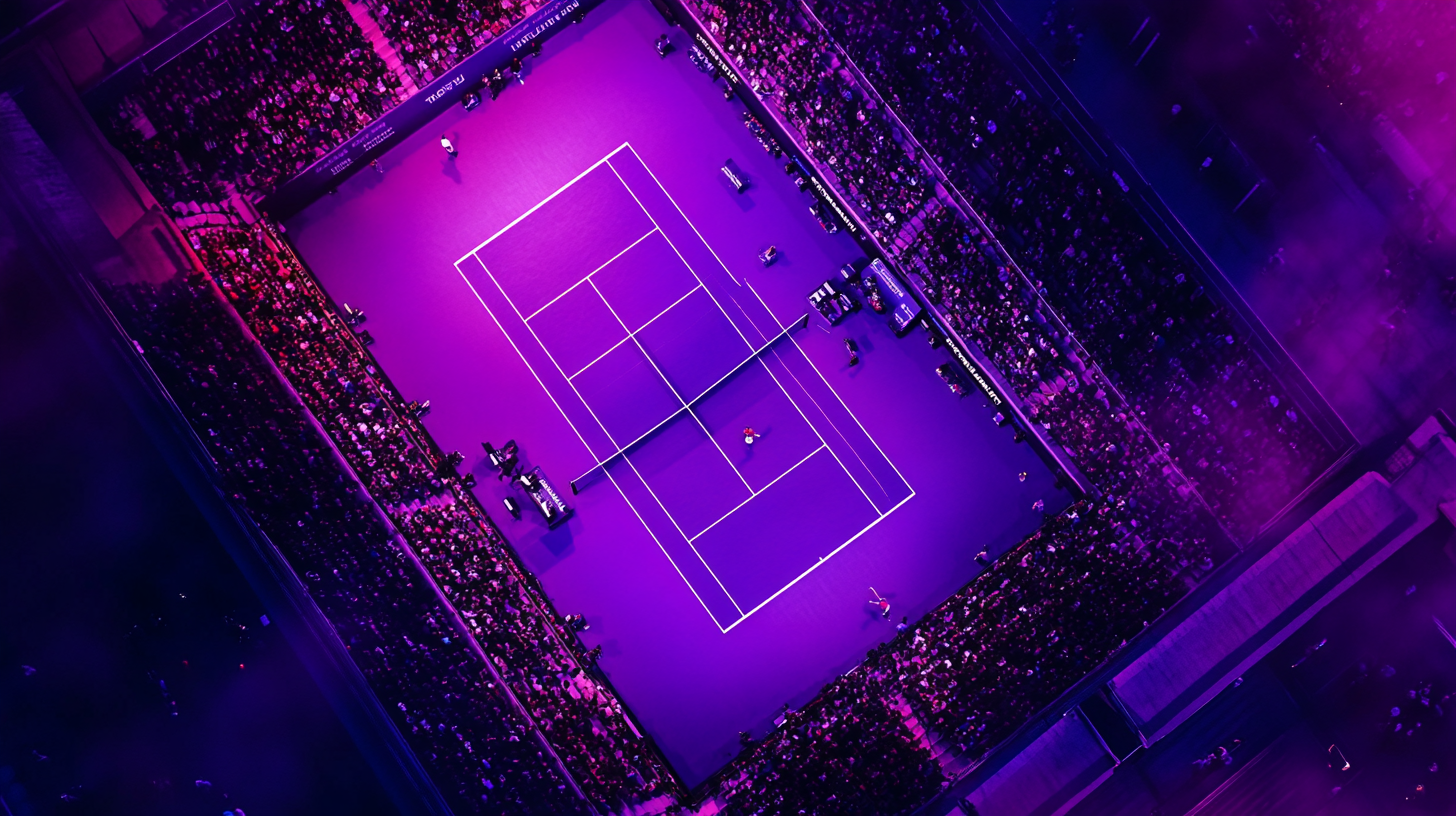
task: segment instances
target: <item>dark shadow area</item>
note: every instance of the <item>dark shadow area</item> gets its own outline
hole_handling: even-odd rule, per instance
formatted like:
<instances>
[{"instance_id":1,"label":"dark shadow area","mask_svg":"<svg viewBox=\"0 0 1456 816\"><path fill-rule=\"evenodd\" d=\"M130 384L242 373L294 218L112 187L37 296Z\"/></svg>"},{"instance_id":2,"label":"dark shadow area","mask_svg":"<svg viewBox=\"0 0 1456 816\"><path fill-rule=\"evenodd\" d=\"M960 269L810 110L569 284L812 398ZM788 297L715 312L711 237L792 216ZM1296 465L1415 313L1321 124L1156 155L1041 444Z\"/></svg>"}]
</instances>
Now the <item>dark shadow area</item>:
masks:
<instances>
[{"instance_id":1,"label":"dark shadow area","mask_svg":"<svg viewBox=\"0 0 1456 816\"><path fill-rule=\"evenodd\" d=\"M1456 745L1451 728L1456 690L1456 646L1443 635L1437 621L1449 627L1456 618L1456 569L1452 560L1456 529L1441 519L1313 618L1167 738L1136 754L1071 812L1075 816L1213 814L1278 813L1282 816L1449 813L1456 802ZM1217 756L1220 745L1231 752L1228 765ZM1211 752L1216 760L1201 766Z\"/></svg>"},{"instance_id":2,"label":"dark shadow area","mask_svg":"<svg viewBox=\"0 0 1456 816\"><path fill-rule=\"evenodd\" d=\"M1419 184L1408 177L1366 111L1354 110L1313 66L1323 58L1318 42L1290 37L1277 24L1289 5L1269 0L1085 0L1002 0L1000 6L1065 82L1072 100L1121 151L1214 261L1362 443L1422 420L1449 368L1453 324L1443 298L1455 269L1451 239ZM1347 4L1369 18L1378 4ZM1396 52L1420 50L1407 43L1390 47Z\"/></svg>"},{"instance_id":3,"label":"dark shadow area","mask_svg":"<svg viewBox=\"0 0 1456 816\"><path fill-rule=\"evenodd\" d=\"M218 814L237 806L254 813L393 813L381 786L312 680L111 381L76 323L27 256L33 248L0 215L0 374L8 395L0 409L0 604L0 796L7 814Z\"/></svg>"}]
</instances>

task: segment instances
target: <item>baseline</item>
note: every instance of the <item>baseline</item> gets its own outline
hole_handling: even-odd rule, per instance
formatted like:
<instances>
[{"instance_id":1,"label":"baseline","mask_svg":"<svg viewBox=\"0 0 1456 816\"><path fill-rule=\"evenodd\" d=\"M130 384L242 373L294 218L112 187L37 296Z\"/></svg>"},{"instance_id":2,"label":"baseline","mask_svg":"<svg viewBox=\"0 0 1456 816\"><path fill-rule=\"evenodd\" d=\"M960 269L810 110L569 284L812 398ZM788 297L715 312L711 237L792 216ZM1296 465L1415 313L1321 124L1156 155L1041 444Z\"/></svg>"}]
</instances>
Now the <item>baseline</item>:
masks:
<instances>
[{"instance_id":1,"label":"baseline","mask_svg":"<svg viewBox=\"0 0 1456 816\"><path fill-rule=\"evenodd\" d=\"M652 513L631 498L622 480L634 481L649 493L645 480L625 459L626 468L607 468L606 476L671 564L689 590L721 632L726 630L721 621L743 613L695 550L687 563L673 556L671 546L658 534L659 526L649 520L648 515L659 515L671 525L673 521L660 504L649 502ZM484 292L472 282L465 269L457 264L457 272L518 355L576 436L591 459L597 459L601 454L589 439L595 439L598 446L605 442L607 452L616 448L600 425L593 434L590 421L583 425L579 414L590 410L573 388L568 391L576 397L570 407L558 399L558 393L567 394L568 390L550 387L542 373L554 371L560 377L560 369L555 367L544 347L536 340L536 355L547 358L533 363L532 358L488 302L487 294L500 301L499 307L507 313L515 313L518 329L530 330L483 263L474 257L475 263L494 285L495 292ZM706 596L698 588L716 587L717 592ZM702 577L696 580L689 573L699 573ZM570 387L563 375L561 382ZM572 406L578 415L574 420Z\"/></svg>"},{"instance_id":2,"label":"baseline","mask_svg":"<svg viewBox=\"0 0 1456 816\"><path fill-rule=\"evenodd\" d=\"M611 482L722 633L726 633L801 580L913 497L915 492L864 427L793 338L794 350L782 353L772 345L799 321L786 328L776 319L756 291L754 297L777 330L772 340L736 299L734 303L751 328L765 343L758 349L698 273L688 254L704 262L703 249L736 285L742 286L723 262L630 144L625 142L483 242L456 264L457 270L511 344L584 447ZM522 263L512 280L524 281L523 297L542 304L526 316L479 252L605 164L648 221L650 228L612 254L611 236L639 222L641 216L608 218L592 232L581 234L580 244L586 256L605 261L552 296L550 267L539 269L543 259L521 255L519 244L526 238L515 236L505 250L493 253L501 262ZM765 481L774 471L761 472L756 480L764 486L755 489L693 406L738 371L755 361L814 436L802 440L814 446L792 463L785 458L763 463L787 468ZM715 512L701 521L686 523L701 527L690 535L642 470L641 455L630 450L684 412L703 435L750 494L723 512ZM701 288L718 314L729 323L719 344L735 334L752 355L690 400L673 383L644 344L637 334L680 306ZM657 425L630 442L619 440L574 381L630 341L680 407ZM684 283L693 287L634 329L592 278L655 234L661 235L671 254L662 257L659 250L649 250L660 258L675 258L692 277ZM627 334L598 355L595 348L581 349L596 356L573 373L568 373L531 322L549 309L586 283L611 315L603 327L614 322ZM625 162L640 179L643 172L652 180L648 188L668 201L692 236L677 229L677 241L643 200L613 159L622 155L626 149L633 157ZM471 257L492 284L493 294L515 318L512 329L505 325L461 264ZM669 472L662 467L680 467L664 444L675 450L685 442L677 432L672 439L663 438L650 458L659 477ZM585 206L601 208L599 202L612 200L598 176L579 201L551 212L571 213ZM816 389L829 389L835 410L831 412L821 398L816 398L808 383L795 370L790 360L799 360L817 373ZM686 493L670 503L691 502L680 507L690 517L711 508ZM690 569L670 552L684 545L693 553ZM832 445L818 421L810 419L809 405L838 438ZM698 590L703 583L688 573L701 573L717 591L706 596ZM767 521L772 528L793 528L789 536L761 535ZM858 434L850 434L832 415L847 414ZM535 351L529 353L513 336L523 328ZM850 467L837 450L840 443L849 450L857 467ZM659 306L673 293L652 294L638 288ZM864 499L865 505L844 504L855 491ZM635 303L647 304L640 299L628 296L626 288L612 290ZM757 556L745 557L742 542L748 540ZM549 236L558 219L549 219L541 224ZM894 474L892 490L884 483L885 469ZM674 531L665 538L658 531L663 521ZM861 451L861 442L868 441L878 456ZM562 320L581 310L574 306L555 319ZM634 322L652 313L638 306ZM715 597L732 605L725 619L721 603ZM575 266L565 254L559 268ZM681 356L673 345L668 361ZM796 396L787 383L793 382L800 393ZM729 397L728 402L742 401L744 397ZM723 621L733 618L734 611L738 615L725 627ZM562 249L569 255L573 251L568 245ZM645 257L640 252L633 255L641 261ZM607 336L600 339L610 343L614 338ZM865 456L882 463L878 467ZM665 211L669 222L672 210ZM662 409L671 410L668 402Z\"/></svg>"},{"instance_id":3,"label":"baseline","mask_svg":"<svg viewBox=\"0 0 1456 816\"><path fill-rule=\"evenodd\" d=\"M597 161L532 207L455 261L458 270L458 265L498 238L504 233L551 201L582 178L589 174L625 148L631 148L628 143L624 142L601 159Z\"/></svg>"}]
</instances>

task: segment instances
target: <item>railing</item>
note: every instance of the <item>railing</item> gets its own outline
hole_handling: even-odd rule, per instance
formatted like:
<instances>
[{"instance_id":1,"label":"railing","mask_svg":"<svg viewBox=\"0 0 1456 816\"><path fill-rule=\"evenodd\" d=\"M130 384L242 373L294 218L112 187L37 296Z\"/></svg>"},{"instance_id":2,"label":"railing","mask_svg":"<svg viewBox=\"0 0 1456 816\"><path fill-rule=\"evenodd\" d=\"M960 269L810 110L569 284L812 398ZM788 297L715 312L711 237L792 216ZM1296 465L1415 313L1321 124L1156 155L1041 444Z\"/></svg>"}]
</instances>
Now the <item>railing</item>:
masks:
<instances>
[{"instance_id":1,"label":"railing","mask_svg":"<svg viewBox=\"0 0 1456 816\"><path fill-rule=\"evenodd\" d=\"M1170 626L1197 608L1177 602L1150 623L1148 627L1129 638L1127 645L1089 670L1083 678L1070 686L1055 699L997 744L988 748L950 781L955 784L975 774L988 764L1009 760L1006 750L1032 739L1105 683L1117 667L1131 660L1141 646L1149 643L1156 630ZM731 84L740 91L739 95L766 127L773 129L776 137L795 150L809 168L832 181L838 179L833 173L809 158L809 152L803 148L791 127L780 119L779 114L757 98L757 92L745 93L750 87L734 65L721 51L701 21L684 0L677 0L674 7L681 21L694 27L693 34L695 42L707 49L720 71L730 72L727 77ZM871 230L861 226L855 233L855 239L868 249L888 258L894 254L885 251ZM835 42L836 49L864 91L873 92L873 88ZM917 289L917 294L941 324L945 323L930 298L926 297L912 276L905 276ZM897 126L906 137L913 139L911 132L888 105L874 93L882 108L891 114ZM979 362L981 358L975 345L964 340L952 331L946 335L955 339ZM955 189L933 162L928 167L949 192ZM997 382L1010 404L1015 404L1015 393L998 378ZM848 211L861 218L859 208L845 196L839 195ZM996 245L1001 258L1015 266L1007 251L998 241ZM693 792L698 795L702 788L721 778L730 766L717 774ZM988 374L999 374L992 364L980 363ZM974 208L965 205L963 198L957 207L967 213L974 213ZM928 152L914 142L918 156L928 157ZM976 217L973 222L979 224L993 241L994 237ZM924 812L936 799L932 800L915 812ZM1205 582L1194 593L1210 588ZM1196 500L1206 509L1207 505L1199 495ZM1224 562L1223 566L1236 563L1236 558ZM1152 439L1151 432L1144 427L1142 432ZM1049 442L1037 434L1038 439L1045 445ZM1027 423L1030 429L1036 431L1035 423ZM1017 268L1024 282L1026 276ZM1015 547L1008 554L1019 552ZM1216 572L1228 573L1215 567ZM1054 311L1046 307L1053 316Z\"/></svg>"},{"instance_id":2,"label":"railing","mask_svg":"<svg viewBox=\"0 0 1456 816\"><path fill-rule=\"evenodd\" d=\"M382 705L332 625L277 547L227 489L217 464L137 342L130 337L93 282L98 262L119 248L76 191L58 162L11 99L0 93L0 184L18 204L17 212L50 257L86 313L86 324L94 324L116 350L120 364L132 375L119 378L129 402L137 409L152 408L161 414L164 431L159 446L255 590L286 608L271 608L275 613L296 618L304 629L284 632L295 644L301 658L334 706L403 813L449 816L450 808ZM196 266L189 249L183 242L177 248ZM145 396L135 399L129 385L137 386ZM177 443L180 453L166 442Z\"/></svg>"},{"instance_id":3,"label":"railing","mask_svg":"<svg viewBox=\"0 0 1456 816\"><path fill-rule=\"evenodd\" d=\"M123 355L149 395L161 404L173 432L182 440L192 462L204 474L205 480L268 574L290 605L292 614L307 627L315 643L323 649L331 669L359 705L363 706L376 733L387 734L384 744L391 758L401 767L412 786L412 800L433 816L448 816L452 813L433 781L374 692L360 668L349 655L341 636L293 569L285 555L245 510L232 500L214 458L155 370L151 367L110 307L88 279L79 279L93 307L122 342ZM267 360L266 352L255 341L251 351Z\"/></svg>"},{"instance_id":4,"label":"railing","mask_svg":"<svg viewBox=\"0 0 1456 816\"><path fill-rule=\"evenodd\" d=\"M528 711L518 700L508 684L501 681L494 664L482 649L454 606L440 591L431 572L420 562L413 548L395 526L389 515L369 491L367 485L338 447L334 438L324 427L288 378L277 365L273 358L217 285L211 274L187 248L184 241L183 245L193 266L203 272L212 295L228 317L248 341L249 349L269 371L293 402L293 408L299 410L325 442L331 458L358 484L360 492L367 497L369 507L416 569L426 580L444 609L448 611L456 628L466 635L467 641L485 664L492 677L498 684L507 701L530 727L533 735L556 765L559 772L594 816L598 812ZM325 310L325 315L338 321L335 330L352 339L359 352L365 350L357 338L338 317L336 313ZM326 301L322 290L309 276L305 284L312 296L321 300L321 307ZM280 551L277 556L283 559L282 566L306 595L308 590L299 583L296 574ZM317 611L328 627L329 633L337 644L342 645L342 640L321 610ZM192 437L199 446L203 443L188 423L188 427ZM226 229L227 227L209 226L198 229ZM316 604L310 595L307 601L317 610ZM393 405L386 400L385 404L393 411ZM391 719L390 727L398 730ZM247 516L249 524L253 524L251 517ZM431 450L419 445L422 451ZM159 379L157 384L165 391ZM418 446L412 435L411 442ZM259 535L267 536L259 529ZM171 402L169 394L166 399Z\"/></svg>"},{"instance_id":5,"label":"railing","mask_svg":"<svg viewBox=\"0 0 1456 816\"><path fill-rule=\"evenodd\" d=\"M817 194L827 198L836 211L846 218L847 229L867 254L879 256L892 264L913 289L916 297L936 318L937 326L948 339L958 365L969 368L967 373L980 384L977 369L999 394L1000 402L1014 414L1018 426L1028 431L1036 442L1035 448L1053 471L1065 476L1073 489L1084 495L1096 495L1097 491L1083 475L1068 452L1027 415L1020 398L994 365L975 344L966 340L945 321L914 275L909 274L896 259L899 253L887 249L869 226L870 220L854 200L837 189L840 183L835 172L814 159L783 115L759 99L760 91L753 88L707 32L707 28L683 0L678 0L672 5L680 23L690 27L694 41L706 52L718 70L737 92L738 96L763 125L772 131L775 139L789 148L799 164L809 172L809 179Z\"/></svg>"},{"instance_id":6,"label":"railing","mask_svg":"<svg viewBox=\"0 0 1456 816\"><path fill-rule=\"evenodd\" d=\"M102 110L115 104L132 87L203 41L235 19L235 11L228 0L221 0L166 38L100 80L83 95L85 105L93 111Z\"/></svg>"},{"instance_id":7,"label":"railing","mask_svg":"<svg viewBox=\"0 0 1456 816\"><path fill-rule=\"evenodd\" d=\"M1125 191L1134 208L1158 240L1192 265L1197 276L1233 317L1256 355L1309 419L1336 456L1333 462L1297 495L1258 528L1258 534L1263 534L1345 466L1360 448L1359 441L1289 353L1263 323L1222 270L1135 166L1130 156L1099 127L1068 86L1013 22L996 0L960 0L987 32L987 40L1063 125L1092 164L1110 177Z\"/></svg>"},{"instance_id":8,"label":"railing","mask_svg":"<svg viewBox=\"0 0 1456 816\"><path fill-rule=\"evenodd\" d=\"M467 91L479 87L479 78L506 64L536 41L542 41L558 32L576 15L583 14L600 0L546 0L533 12L440 75L299 172L291 176L258 204L260 208L279 221L297 213L398 144L461 100Z\"/></svg>"},{"instance_id":9,"label":"railing","mask_svg":"<svg viewBox=\"0 0 1456 816\"><path fill-rule=\"evenodd\" d=\"M1040 311L1055 323L1056 328L1095 377L1099 386L1115 398L1118 405L1132 404L1100 366L1059 314L1045 299L1011 254L918 140L893 107L886 102L843 47L837 41L809 7L806 0L798 0L801 10L824 34L862 89L871 96L892 119L905 140L913 146L922 166L931 171L950 196L960 214L976 226L995 248L999 260L1020 278L1025 291L1033 293ZM1128 420L1135 424L1154 452L1153 461L1162 467L1164 474L1176 477L1168 479L1175 489L1194 498L1222 530L1227 538L1241 548L1245 545L1224 526L1205 498L1162 447L1157 438L1136 413L1128 410Z\"/></svg>"},{"instance_id":10,"label":"railing","mask_svg":"<svg viewBox=\"0 0 1456 816\"><path fill-rule=\"evenodd\" d=\"M605 674L590 672L567 640L558 622L562 618L551 605L540 583L521 561L519 555L494 523L474 492L465 488L457 479L445 478L452 496L470 506L483 531L498 538L513 576L523 588L523 593L543 622L560 651L559 655L603 684L615 702L629 728L639 737L660 768L668 772L673 786L680 791L686 791L687 787L653 741L644 738L641 727ZM404 429L411 443L425 454L437 472L446 455L419 421L397 407L404 401L379 362L342 318L342 312L284 236L266 219L260 223L276 249L286 254L303 273L302 282L307 294L317 301L324 316L350 345L351 351L375 369L367 386L375 389L382 402ZM452 603L439 590L432 573L420 563L408 541L384 512L387 528L406 545L406 550L426 576L444 608L448 609L476 651L485 659L494 675L496 668ZM497 680L542 739L579 795L592 806L549 742L506 684L496 675ZM334 444L333 437L320 427L320 431ZM350 465L349 472L363 485ZM318 424L310 411L309 417Z\"/></svg>"}]
</instances>

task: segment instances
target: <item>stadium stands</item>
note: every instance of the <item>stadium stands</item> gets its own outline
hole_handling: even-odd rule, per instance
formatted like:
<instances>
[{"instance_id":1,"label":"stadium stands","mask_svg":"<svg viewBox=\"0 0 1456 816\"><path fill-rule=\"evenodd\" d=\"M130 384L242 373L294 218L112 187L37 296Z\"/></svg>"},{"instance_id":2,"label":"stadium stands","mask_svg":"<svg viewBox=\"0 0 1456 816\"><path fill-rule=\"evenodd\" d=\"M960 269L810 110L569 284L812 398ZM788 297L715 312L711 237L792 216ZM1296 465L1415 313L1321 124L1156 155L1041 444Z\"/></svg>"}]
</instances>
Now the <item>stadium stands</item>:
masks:
<instances>
[{"instance_id":1,"label":"stadium stands","mask_svg":"<svg viewBox=\"0 0 1456 816\"><path fill-rule=\"evenodd\" d=\"M1099 493L1054 516L1008 555L823 692L719 775L716 791L741 813L898 813L915 808L944 787L948 766L979 758L1125 646L1213 569L1230 536L1245 541L1336 459L1188 266L1154 239L1119 192L1104 188L1061 130L946 7L924 0L892 6L871 0L821 0L809 11L784 0L693 0L691 6L760 95L771 101L901 269L919 279L922 294L992 361L1040 426L1073 457ZM216 206L186 229L203 273L159 287L113 287L106 297L210 450L225 483L294 566L447 796L465 812L579 812L573 781L591 801L616 807L675 792L671 773L591 668L578 643L353 331L278 235ZM396 82L336 0L244 7L241 20L133 92L108 123L110 136L157 195L169 202L222 201L228 188L263 195L395 104ZM523 5L405 1L370 8L417 81L428 81L521 17ZM867 90L846 66L848 55L876 87Z\"/></svg>"}]
</instances>

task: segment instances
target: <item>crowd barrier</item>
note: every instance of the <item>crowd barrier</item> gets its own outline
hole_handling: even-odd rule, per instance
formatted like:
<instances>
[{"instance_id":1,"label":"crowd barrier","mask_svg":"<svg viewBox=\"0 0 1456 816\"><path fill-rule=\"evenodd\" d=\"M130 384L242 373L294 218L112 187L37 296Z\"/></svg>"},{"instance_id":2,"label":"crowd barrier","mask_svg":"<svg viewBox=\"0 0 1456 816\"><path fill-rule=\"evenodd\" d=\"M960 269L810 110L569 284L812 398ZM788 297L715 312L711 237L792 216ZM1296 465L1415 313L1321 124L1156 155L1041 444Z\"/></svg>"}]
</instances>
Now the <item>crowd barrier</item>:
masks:
<instances>
[{"instance_id":1,"label":"crowd barrier","mask_svg":"<svg viewBox=\"0 0 1456 816\"><path fill-rule=\"evenodd\" d=\"M485 45L282 185L259 204L258 208L279 222L297 213L428 123L454 104L459 103L469 90L479 90L486 76L528 50L534 42L546 40L599 0L549 0L529 16Z\"/></svg>"}]
</instances>

